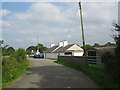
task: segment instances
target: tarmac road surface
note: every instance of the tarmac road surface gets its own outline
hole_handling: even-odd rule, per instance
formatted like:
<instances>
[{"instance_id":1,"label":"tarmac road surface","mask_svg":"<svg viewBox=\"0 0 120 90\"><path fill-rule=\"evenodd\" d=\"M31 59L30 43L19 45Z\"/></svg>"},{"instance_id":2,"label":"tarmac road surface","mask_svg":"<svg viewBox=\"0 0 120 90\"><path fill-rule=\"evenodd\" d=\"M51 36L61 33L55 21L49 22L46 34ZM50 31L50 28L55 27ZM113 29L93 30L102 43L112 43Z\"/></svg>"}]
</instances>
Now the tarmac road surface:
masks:
<instances>
[{"instance_id":1,"label":"tarmac road surface","mask_svg":"<svg viewBox=\"0 0 120 90\"><path fill-rule=\"evenodd\" d=\"M38 59L28 58L31 64L31 69L28 70L28 72L15 82L7 87L8 88L98 88L98 87L89 77L85 75L81 72L71 68L55 63L54 64L54 60L46 59Z\"/></svg>"}]
</instances>

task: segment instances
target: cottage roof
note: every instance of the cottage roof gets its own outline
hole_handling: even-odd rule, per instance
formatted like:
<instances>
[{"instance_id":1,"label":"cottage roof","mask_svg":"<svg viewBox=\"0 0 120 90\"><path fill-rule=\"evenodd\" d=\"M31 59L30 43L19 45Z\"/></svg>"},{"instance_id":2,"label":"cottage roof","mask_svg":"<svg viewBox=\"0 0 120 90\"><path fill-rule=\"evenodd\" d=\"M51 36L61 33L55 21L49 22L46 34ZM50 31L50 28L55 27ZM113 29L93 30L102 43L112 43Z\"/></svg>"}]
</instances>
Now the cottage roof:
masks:
<instances>
[{"instance_id":1,"label":"cottage roof","mask_svg":"<svg viewBox=\"0 0 120 90\"><path fill-rule=\"evenodd\" d=\"M56 53L63 52L70 48L70 47L74 45L75 44L71 44L69 45L68 45L64 47L63 46L59 48L55 51L53 52Z\"/></svg>"},{"instance_id":2,"label":"cottage roof","mask_svg":"<svg viewBox=\"0 0 120 90\"><path fill-rule=\"evenodd\" d=\"M92 50L90 49L94 50L92 49L96 50L101 53L109 52L114 54L115 52L115 48L117 47L113 46L109 46L105 47L97 47L89 48L85 51Z\"/></svg>"},{"instance_id":3,"label":"cottage roof","mask_svg":"<svg viewBox=\"0 0 120 90\"><path fill-rule=\"evenodd\" d=\"M46 53L50 53L58 47L58 45L56 46L54 46L50 48L45 51Z\"/></svg>"},{"instance_id":4,"label":"cottage roof","mask_svg":"<svg viewBox=\"0 0 120 90\"><path fill-rule=\"evenodd\" d=\"M115 48L117 47L111 46L107 47L95 47L95 49L102 53L108 52L113 53L115 53Z\"/></svg>"},{"instance_id":5,"label":"cottage roof","mask_svg":"<svg viewBox=\"0 0 120 90\"><path fill-rule=\"evenodd\" d=\"M68 51L77 51L78 52L78 51L80 52L84 50L82 48L80 48L80 46L78 44L70 44L64 47L62 46L62 47L60 47L57 45L57 46L54 46L46 50L45 53L60 53L60 52L64 52L68 50ZM76 50L74 49L71 50L70 48L75 45L77 46L77 49ZM69 49L70 49L70 50Z\"/></svg>"}]
</instances>

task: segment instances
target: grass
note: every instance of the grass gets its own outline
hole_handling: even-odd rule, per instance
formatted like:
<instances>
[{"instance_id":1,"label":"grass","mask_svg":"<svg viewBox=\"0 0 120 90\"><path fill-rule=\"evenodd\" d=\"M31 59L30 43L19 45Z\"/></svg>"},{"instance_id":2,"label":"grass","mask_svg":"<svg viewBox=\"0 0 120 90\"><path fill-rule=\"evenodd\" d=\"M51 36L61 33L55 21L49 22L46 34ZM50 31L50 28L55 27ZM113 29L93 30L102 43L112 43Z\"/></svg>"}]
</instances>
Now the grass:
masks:
<instances>
[{"instance_id":1,"label":"grass","mask_svg":"<svg viewBox=\"0 0 120 90\"><path fill-rule=\"evenodd\" d=\"M11 80L8 82L6 82L2 84L2 88L4 88L11 84L21 77L22 76L27 72L27 70L25 71L20 74L15 78Z\"/></svg>"},{"instance_id":2,"label":"grass","mask_svg":"<svg viewBox=\"0 0 120 90\"><path fill-rule=\"evenodd\" d=\"M96 81L94 82L100 86L98 87L105 88L118 88L118 86L115 81L110 78L109 75L106 74L104 67L104 65L94 65L90 64L87 66L81 66L71 63L59 61L53 61L56 63L64 65L78 70L81 71L88 76L93 80Z\"/></svg>"},{"instance_id":3,"label":"grass","mask_svg":"<svg viewBox=\"0 0 120 90\"><path fill-rule=\"evenodd\" d=\"M1 90L2 86L2 75L0 73L0 90Z\"/></svg>"},{"instance_id":4,"label":"grass","mask_svg":"<svg viewBox=\"0 0 120 90\"><path fill-rule=\"evenodd\" d=\"M33 56L28 56L28 58L33 58Z\"/></svg>"},{"instance_id":5,"label":"grass","mask_svg":"<svg viewBox=\"0 0 120 90\"><path fill-rule=\"evenodd\" d=\"M30 67L29 61L27 60L25 60L21 62L17 62L15 58L5 57L3 59L3 64L2 69L3 67L2 80L2 88L5 88L6 87L15 81L19 78L24 74L25 74Z\"/></svg>"}]
</instances>

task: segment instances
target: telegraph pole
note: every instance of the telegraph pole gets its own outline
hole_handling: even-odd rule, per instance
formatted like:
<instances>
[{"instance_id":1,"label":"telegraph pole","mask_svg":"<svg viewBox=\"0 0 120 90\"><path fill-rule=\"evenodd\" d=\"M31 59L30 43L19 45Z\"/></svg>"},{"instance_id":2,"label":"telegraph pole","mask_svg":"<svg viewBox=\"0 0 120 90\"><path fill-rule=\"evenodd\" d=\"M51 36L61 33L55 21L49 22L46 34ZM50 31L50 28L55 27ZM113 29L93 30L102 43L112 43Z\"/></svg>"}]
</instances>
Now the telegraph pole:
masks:
<instances>
[{"instance_id":1,"label":"telegraph pole","mask_svg":"<svg viewBox=\"0 0 120 90\"><path fill-rule=\"evenodd\" d=\"M37 46L37 49L39 53L39 46ZM37 38L37 42L39 45L38 39L38 35Z\"/></svg>"},{"instance_id":2,"label":"telegraph pole","mask_svg":"<svg viewBox=\"0 0 120 90\"><path fill-rule=\"evenodd\" d=\"M82 35L83 46L84 52L85 50L85 46L84 48L85 44L84 33L83 24L82 13L81 2L79 2L80 14L81 23Z\"/></svg>"}]
</instances>

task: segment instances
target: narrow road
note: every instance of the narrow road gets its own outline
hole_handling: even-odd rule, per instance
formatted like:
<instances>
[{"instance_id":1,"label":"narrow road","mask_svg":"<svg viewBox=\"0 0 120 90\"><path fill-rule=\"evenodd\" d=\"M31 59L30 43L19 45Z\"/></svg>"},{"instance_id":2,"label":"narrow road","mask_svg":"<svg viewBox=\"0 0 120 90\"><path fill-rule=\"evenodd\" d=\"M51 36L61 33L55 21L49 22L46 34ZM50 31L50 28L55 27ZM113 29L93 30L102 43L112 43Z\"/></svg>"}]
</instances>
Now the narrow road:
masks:
<instances>
[{"instance_id":1,"label":"narrow road","mask_svg":"<svg viewBox=\"0 0 120 90\"><path fill-rule=\"evenodd\" d=\"M55 63L54 62L53 60L45 59L35 59L29 58L29 60L31 63L32 68L23 76L18 80L12 84L7 87L8 88L98 88L98 86L88 77L81 72L71 68Z\"/></svg>"}]
</instances>

